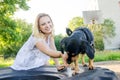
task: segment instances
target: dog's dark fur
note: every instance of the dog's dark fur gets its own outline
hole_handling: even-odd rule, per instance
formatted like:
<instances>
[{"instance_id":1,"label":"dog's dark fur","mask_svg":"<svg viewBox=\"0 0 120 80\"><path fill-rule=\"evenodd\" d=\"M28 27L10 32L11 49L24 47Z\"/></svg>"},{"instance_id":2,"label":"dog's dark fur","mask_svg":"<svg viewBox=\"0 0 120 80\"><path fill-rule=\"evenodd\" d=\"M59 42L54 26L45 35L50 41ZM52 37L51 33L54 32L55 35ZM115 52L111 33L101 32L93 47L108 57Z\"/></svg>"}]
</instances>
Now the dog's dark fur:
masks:
<instances>
[{"instance_id":1,"label":"dog's dark fur","mask_svg":"<svg viewBox=\"0 0 120 80\"><path fill-rule=\"evenodd\" d=\"M91 32L88 28L78 28L72 32L68 27L66 30L66 32L68 36L69 37L64 37L66 38L62 39L60 45L61 43L61 51L64 55L64 50L65 50L68 56L67 63L70 64L73 62L75 63L75 65L76 73L77 73L79 69L77 68L79 68L78 63L78 58L80 57L78 57L81 52L82 56L82 64L85 66L86 65L84 61L84 54L86 53L90 60L89 61L89 68L90 70L93 69L93 62L95 50L94 49L94 38Z\"/></svg>"}]
</instances>

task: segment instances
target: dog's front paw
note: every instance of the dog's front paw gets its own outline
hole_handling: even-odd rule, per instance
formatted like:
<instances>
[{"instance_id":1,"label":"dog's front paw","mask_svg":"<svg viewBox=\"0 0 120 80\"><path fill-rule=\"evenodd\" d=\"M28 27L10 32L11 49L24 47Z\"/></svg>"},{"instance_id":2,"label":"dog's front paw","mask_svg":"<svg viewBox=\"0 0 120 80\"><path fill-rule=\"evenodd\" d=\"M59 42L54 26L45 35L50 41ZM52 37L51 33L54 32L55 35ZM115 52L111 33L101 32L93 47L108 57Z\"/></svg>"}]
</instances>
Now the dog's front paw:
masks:
<instances>
[{"instance_id":1,"label":"dog's front paw","mask_svg":"<svg viewBox=\"0 0 120 80\"><path fill-rule=\"evenodd\" d=\"M84 64L83 67L87 67L87 64Z\"/></svg>"},{"instance_id":2,"label":"dog's front paw","mask_svg":"<svg viewBox=\"0 0 120 80\"><path fill-rule=\"evenodd\" d=\"M74 76L78 74L79 74L79 72L75 72L75 70L72 74L72 76Z\"/></svg>"},{"instance_id":3,"label":"dog's front paw","mask_svg":"<svg viewBox=\"0 0 120 80\"><path fill-rule=\"evenodd\" d=\"M93 70L95 68L93 66L89 66L89 70Z\"/></svg>"}]
</instances>

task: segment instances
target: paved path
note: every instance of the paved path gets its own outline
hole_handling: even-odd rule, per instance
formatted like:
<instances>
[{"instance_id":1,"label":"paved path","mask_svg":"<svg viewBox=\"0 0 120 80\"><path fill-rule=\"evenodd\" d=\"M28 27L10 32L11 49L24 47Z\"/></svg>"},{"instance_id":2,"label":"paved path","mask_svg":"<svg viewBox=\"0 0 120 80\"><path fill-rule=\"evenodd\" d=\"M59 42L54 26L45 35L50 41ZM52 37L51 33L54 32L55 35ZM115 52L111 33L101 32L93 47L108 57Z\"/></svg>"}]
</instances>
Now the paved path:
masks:
<instances>
[{"instance_id":1,"label":"paved path","mask_svg":"<svg viewBox=\"0 0 120 80\"><path fill-rule=\"evenodd\" d=\"M120 61L105 61L101 62L96 62L93 64L97 67L107 68L113 71L117 74L118 78L120 78Z\"/></svg>"}]
</instances>

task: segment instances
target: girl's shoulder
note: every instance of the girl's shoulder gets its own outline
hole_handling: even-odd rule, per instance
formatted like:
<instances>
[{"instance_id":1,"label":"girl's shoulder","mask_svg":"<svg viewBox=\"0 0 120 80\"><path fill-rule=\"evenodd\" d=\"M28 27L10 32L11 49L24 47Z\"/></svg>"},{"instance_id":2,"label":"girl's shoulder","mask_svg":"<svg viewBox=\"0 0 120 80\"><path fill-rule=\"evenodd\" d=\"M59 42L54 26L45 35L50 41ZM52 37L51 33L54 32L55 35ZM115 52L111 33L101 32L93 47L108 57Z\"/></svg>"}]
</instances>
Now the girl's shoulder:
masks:
<instances>
[{"instance_id":1,"label":"girl's shoulder","mask_svg":"<svg viewBox=\"0 0 120 80\"><path fill-rule=\"evenodd\" d=\"M32 36L31 34L30 39L35 42L42 41L44 41L44 39L40 37L35 37L33 34Z\"/></svg>"}]
</instances>

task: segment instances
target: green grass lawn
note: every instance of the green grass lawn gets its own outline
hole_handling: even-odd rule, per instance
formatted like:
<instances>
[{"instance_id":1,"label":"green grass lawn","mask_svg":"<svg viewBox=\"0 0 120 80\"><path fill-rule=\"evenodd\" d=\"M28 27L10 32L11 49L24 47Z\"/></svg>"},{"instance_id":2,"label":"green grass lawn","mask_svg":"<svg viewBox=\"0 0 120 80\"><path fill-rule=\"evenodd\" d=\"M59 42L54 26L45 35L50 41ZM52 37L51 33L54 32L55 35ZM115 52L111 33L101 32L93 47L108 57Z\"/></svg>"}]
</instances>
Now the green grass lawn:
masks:
<instances>
[{"instance_id":1,"label":"green grass lawn","mask_svg":"<svg viewBox=\"0 0 120 80\"><path fill-rule=\"evenodd\" d=\"M115 60L120 60L120 50L118 51L112 51L108 50L110 51L96 51L95 55L94 62L106 61ZM85 56L85 61L89 62L88 61L88 57L86 56Z\"/></svg>"},{"instance_id":2,"label":"green grass lawn","mask_svg":"<svg viewBox=\"0 0 120 80\"><path fill-rule=\"evenodd\" d=\"M120 50L118 51L96 51L95 55L94 62L106 61L115 60L120 60ZM12 65L14 61L14 58L5 59L5 61L1 56L0 61L0 68L8 67ZM52 59L49 61L51 65L54 65L54 63ZM88 58L89 57L85 56L85 61L88 62ZM61 59L59 60L62 65L62 60ZM81 64L81 59L79 61Z\"/></svg>"},{"instance_id":3,"label":"green grass lawn","mask_svg":"<svg viewBox=\"0 0 120 80\"><path fill-rule=\"evenodd\" d=\"M4 60L1 56L0 61L0 68L8 67L13 63L14 59L13 58L5 59Z\"/></svg>"},{"instance_id":4,"label":"green grass lawn","mask_svg":"<svg viewBox=\"0 0 120 80\"><path fill-rule=\"evenodd\" d=\"M96 52L95 58L95 62L102 61L117 60L120 60L120 51L106 51L102 52Z\"/></svg>"}]
</instances>

